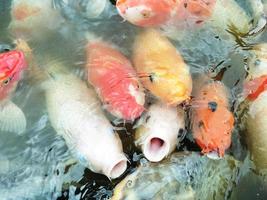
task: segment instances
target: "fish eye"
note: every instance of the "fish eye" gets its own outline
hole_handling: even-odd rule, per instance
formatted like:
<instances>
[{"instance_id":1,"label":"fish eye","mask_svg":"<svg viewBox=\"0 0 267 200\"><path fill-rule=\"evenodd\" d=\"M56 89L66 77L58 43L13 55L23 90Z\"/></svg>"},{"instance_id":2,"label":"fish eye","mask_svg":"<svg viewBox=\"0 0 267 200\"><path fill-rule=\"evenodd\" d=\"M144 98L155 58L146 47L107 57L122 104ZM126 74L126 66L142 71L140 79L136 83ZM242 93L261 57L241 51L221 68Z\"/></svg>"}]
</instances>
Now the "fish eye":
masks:
<instances>
[{"instance_id":1,"label":"fish eye","mask_svg":"<svg viewBox=\"0 0 267 200\"><path fill-rule=\"evenodd\" d=\"M11 78L9 77L2 82L4 86L5 84L5 86L8 85L11 80Z\"/></svg>"},{"instance_id":2,"label":"fish eye","mask_svg":"<svg viewBox=\"0 0 267 200\"><path fill-rule=\"evenodd\" d=\"M0 42L0 53L8 52L13 49L15 48L11 45L5 44L1 44Z\"/></svg>"}]
</instances>

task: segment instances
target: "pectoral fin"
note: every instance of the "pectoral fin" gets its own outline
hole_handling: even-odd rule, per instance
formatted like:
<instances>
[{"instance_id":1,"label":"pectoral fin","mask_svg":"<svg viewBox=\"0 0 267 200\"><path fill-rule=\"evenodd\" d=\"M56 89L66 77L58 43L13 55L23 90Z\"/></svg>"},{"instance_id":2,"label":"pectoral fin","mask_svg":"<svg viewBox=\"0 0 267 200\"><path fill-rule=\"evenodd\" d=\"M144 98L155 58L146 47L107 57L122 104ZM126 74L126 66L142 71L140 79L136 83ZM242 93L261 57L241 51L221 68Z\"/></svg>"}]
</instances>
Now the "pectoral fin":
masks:
<instances>
[{"instance_id":1,"label":"pectoral fin","mask_svg":"<svg viewBox=\"0 0 267 200\"><path fill-rule=\"evenodd\" d=\"M10 101L8 101L1 105L0 112L0 129L1 131L14 132L20 134L24 132L26 128L26 119L24 114L22 110L16 105L12 102Z\"/></svg>"}]
</instances>

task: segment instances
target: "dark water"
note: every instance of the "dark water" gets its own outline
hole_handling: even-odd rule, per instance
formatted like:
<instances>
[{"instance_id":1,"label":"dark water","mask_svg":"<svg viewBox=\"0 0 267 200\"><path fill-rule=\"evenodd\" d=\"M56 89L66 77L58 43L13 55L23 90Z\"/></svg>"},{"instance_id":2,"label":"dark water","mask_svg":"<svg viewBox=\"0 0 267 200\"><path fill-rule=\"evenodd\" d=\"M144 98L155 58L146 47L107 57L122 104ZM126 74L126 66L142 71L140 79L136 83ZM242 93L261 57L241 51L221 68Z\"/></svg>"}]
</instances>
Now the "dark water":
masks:
<instances>
[{"instance_id":1,"label":"dark water","mask_svg":"<svg viewBox=\"0 0 267 200\"><path fill-rule=\"evenodd\" d=\"M123 143L123 148L129 159L130 163L124 175L118 179L111 181L103 175L96 174L78 164L71 155L62 138L56 134L50 124L45 106L44 96L39 86L32 85L30 81L25 80L20 82L13 99L15 103L21 107L26 114L28 122L27 131L22 135L7 133L0 133L0 200L5 199L56 199L60 200L67 199L107 199L111 197L113 188L128 174L134 170L143 156L133 143L133 136L132 124L120 124L116 125ZM31 47L38 50L39 57L43 56L60 61L68 65L71 71L83 77L84 71L82 67L84 63L84 41L81 35L88 30L95 33L102 38L119 46L123 53L129 56L131 52L131 45L135 35L140 29L123 21L116 13L115 8L111 6L110 11L106 11L100 19L87 19L81 14L62 9L58 3L59 10L63 15L69 12L68 22L56 30L50 31L40 39L30 41ZM246 59L249 53L234 40L223 37L208 27L192 37L193 33L181 41L172 41L181 53L193 73L210 73L212 77L222 80L231 91L231 103L232 111L238 110L238 101L243 80L246 76ZM262 178L255 173L248 163L244 170L248 172L240 179L240 183L234 188L230 199L267 199L267 187ZM10 10L11 0L0 0L0 42L10 45L15 37L9 33L8 28L10 20ZM234 155L236 159L244 160L248 153L243 135L237 123L233 136L233 144L227 153ZM187 135L176 151L200 151L199 147L193 142L188 121ZM263 42L267 40L267 34L263 33L260 37L249 38L248 43ZM247 1L239 1L237 2L251 14Z\"/></svg>"}]
</instances>

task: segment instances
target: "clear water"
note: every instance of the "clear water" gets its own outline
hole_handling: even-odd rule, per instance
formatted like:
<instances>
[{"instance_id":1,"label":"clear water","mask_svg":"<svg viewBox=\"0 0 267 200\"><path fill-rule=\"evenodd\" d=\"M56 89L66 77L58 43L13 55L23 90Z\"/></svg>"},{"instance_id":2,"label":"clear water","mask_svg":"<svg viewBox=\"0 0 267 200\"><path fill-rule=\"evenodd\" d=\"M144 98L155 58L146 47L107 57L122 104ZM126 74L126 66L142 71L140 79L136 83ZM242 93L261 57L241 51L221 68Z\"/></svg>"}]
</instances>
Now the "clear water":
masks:
<instances>
[{"instance_id":1,"label":"clear water","mask_svg":"<svg viewBox=\"0 0 267 200\"><path fill-rule=\"evenodd\" d=\"M103 175L96 174L85 168L75 161L64 142L63 138L56 134L51 125L48 118L43 92L39 85L34 84L29 80L25 78L19 84L12 100L24 111L28 122L27 131L21 135L6 133L0 133L0 200L13 199L50 199L56 199L60 200L67 199L107 199L112 196L113 187L136 167L143 156L139 150L134 147L132 134L132 124L118 124L119 133L123 142L124 150L130 161L127 171L121 178L111 181ZM116 13L115 8L111 6L97 19L86 19L81 11L74 12L69 8L63 8L59 1L55 1L58 9L66 18L67 22L55 30L49 32L39 39L33 40L29 43L33 49L38 50L36 57L43 57L57 60L67 65L72 72L82 77L84 73L84 41L82 36L85 31L92 31L105 40L117 44L126 56L131 54L131 45L138 28L123 21ZM192 73L210 73L220 79L231 89L232 105L232 110L238 110L237 100L240 94L242 82L246 75L246 71L244 67L247 51L236 45L235 41L219 36L210 28L206 27L197 33L191 33L181 41L173 41L190 67ZM254 173L248 163L244 170L248 172L241 179L240 183L233 190L230 199L267 199L267 193L266 186L261 177ZM7 27L10 21L10 0L0 0L0 42L10 44L14 38L9 32ZM243 161L247 154L246 146L241 133L237 127L233 135L233 144L228 152ZM189 130L188 135L176 151L188 150L199 151L197 146L191 139ZM267 34L263 33L260 37L251 38L250 42L267 41ZM239 4L251 13L246 0L238 0Z\"/></svg>"}]
</instances>

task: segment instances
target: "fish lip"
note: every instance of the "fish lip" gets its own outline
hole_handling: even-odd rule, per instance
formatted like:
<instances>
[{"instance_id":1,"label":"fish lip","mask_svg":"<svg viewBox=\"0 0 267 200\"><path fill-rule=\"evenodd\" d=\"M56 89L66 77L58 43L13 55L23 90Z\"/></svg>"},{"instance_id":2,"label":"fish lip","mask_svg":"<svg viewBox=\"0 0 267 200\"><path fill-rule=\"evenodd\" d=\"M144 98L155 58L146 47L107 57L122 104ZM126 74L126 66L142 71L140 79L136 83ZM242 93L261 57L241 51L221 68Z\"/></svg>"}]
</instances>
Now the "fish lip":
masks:
<instances>
[{"instance_id":1,"label":"fish lip","mask_svg":"<svg viewBox=\"0 0 267 200\"><path fill-rule=\"evenodd\" d=\"M170 150L170 145L167 139L160 136L152 135L154 136L149 137L144 141L142 146L143 152L145 156L149 161L154 162L158 162L164 159L169 154ZM151 140L153 140L154 139L158 139L162 141L164 143L159 147L160 149L155 152L152 152L150 151L151 147Z\"/></svg>"},{"instance_id":2,"label":"fish lip","mask_svg":"<svg viewBox=\"0 0 267 200\"><path fill-rule=\"evenodd\" d=\"M112 164L108 166L103 169L103 172L108 178L113 179L119 178L126 170L127 168L127 163L128 161L124 154L120 154L118 157L113 160Z\"/></svg>"}]
</instances>

